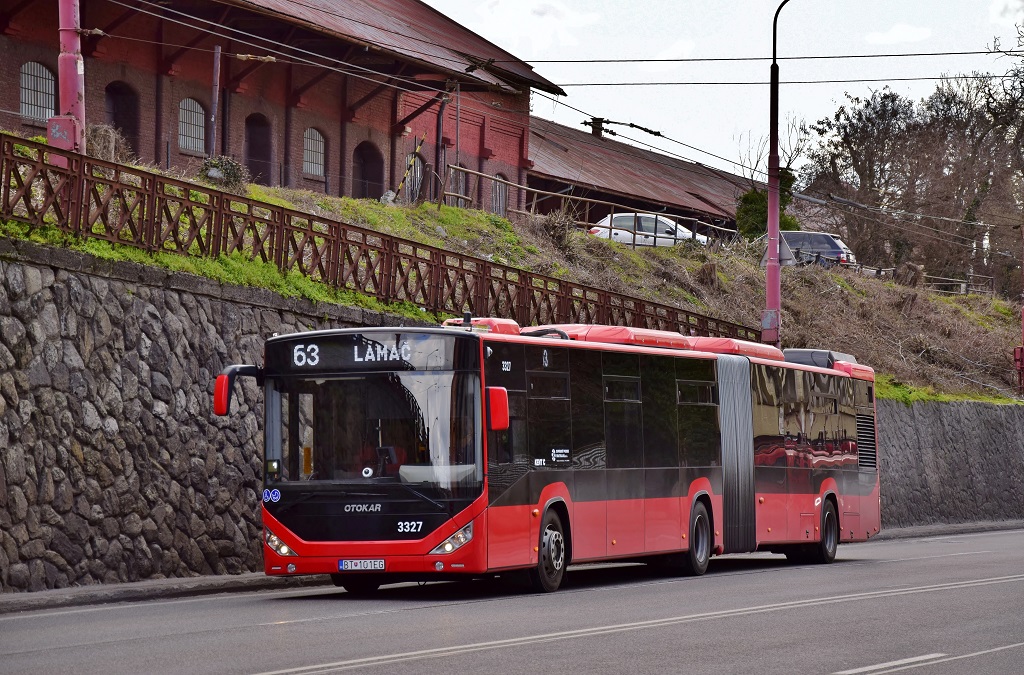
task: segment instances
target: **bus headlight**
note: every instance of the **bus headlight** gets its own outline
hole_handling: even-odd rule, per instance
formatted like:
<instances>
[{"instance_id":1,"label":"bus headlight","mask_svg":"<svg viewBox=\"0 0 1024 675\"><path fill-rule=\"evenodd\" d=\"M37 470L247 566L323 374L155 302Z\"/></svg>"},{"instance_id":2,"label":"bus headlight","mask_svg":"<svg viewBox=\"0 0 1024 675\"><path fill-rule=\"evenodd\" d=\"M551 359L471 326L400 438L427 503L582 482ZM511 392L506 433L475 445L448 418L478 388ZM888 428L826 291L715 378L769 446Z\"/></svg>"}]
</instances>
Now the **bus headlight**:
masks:
<instances>
[{"instance_id":1,"label":"bus headlight","mask_svg":"<svg viewBox=\"0 0 1024 675\"><path fill-rule=\"evenodd\" d=\"M472 540L473 534L473 525L472 522L467 525L451 536L431 551L431 555L438 555L449 554L457 550Z\"/></svg>"},{"instance_id":2,"label":"bus headlight","mask_svg":"<svg viewBox=\"0 0 1024 675\"><path fill-rule=\"evenodd\" d=\"M265 540L266 544L279 555L284 556L297 556L297 554L286 544L268 529L264 528Z\"/></svg>"}]
</instances>

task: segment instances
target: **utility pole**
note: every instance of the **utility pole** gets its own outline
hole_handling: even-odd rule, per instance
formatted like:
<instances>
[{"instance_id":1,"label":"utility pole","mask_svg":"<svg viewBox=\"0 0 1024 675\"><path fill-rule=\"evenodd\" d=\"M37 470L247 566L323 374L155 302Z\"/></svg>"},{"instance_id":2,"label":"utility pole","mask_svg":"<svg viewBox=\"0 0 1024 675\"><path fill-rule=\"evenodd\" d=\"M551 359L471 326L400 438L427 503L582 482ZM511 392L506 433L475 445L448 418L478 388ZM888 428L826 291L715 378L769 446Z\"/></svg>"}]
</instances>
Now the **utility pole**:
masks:
<instances>
[{"instance_id":1,"label":"utility pole","mask_svg":"<svg viewBox=\"0 0 1024 675\"><path fill-rule=\"evenodd\" d=\"M1022 306L1021 316L1022 328L1022 345L1014 348L1014 359L1018 374L1018 393L1024 397L1024 306ZM1024 275L1024 257L1022 257L1022 275ZM1021 227L1022 238L1024 238L1024 226ZM1024 300L1024 287L1022 287L1022 300Z\"/></svg>"},{"instance_id":2,"label":"utility pole","mask_svg":"<svg viewBox=\"0 0 1024 675\"><path fill-rule=\"evenodd\" d=\"M763 342L781 347L781 281L779 255L779 202L778 105L779 71L776 56L777 21L780 12L789 0L783 0L776 11L773 22L771 78L770 89L770 153L768 163L768 219L766 275L766 307L762 315L761 329Z\"/></svg>"},{"instance_id":3,"label":"utility pole","mask_svg":"<svg viewBox=\"0 0 1024 675\"><path fill-rule=\"evenodd\" d=\"M48 121L48 142L56 147L81 152L86 151L85 134L86 129L85 108L84 63L81 51L80 22L80 11L79 0L59 0L59 26L60 52L58 57L59 107L59 114Z\"/></svg>"}]
</instances>

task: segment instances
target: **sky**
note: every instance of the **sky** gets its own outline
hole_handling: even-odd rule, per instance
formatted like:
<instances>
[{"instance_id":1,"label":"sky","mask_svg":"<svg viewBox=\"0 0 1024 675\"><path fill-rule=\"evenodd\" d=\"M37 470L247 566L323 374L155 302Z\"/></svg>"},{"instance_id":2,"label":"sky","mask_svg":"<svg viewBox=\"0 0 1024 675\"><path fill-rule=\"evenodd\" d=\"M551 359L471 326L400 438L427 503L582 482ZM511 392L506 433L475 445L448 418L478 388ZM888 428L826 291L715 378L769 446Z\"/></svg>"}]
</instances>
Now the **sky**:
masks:
<instances>
[{"instance_id":1,"label":"sky","mask_svg":"<svg viewBox=\"0 0 1024 675\"><path fill-rule=\"evenodd\" d=\"M651 144L666 152L743 175L750 174L736 163L748 163L768 141L770 59L772 51L772 19L779 2L775 0L424 0L429 5L531 65L539 75L563 87L567 94L556 103L535 92L533 114L582 130L581 122L593 115L662 132L671 142L628 127L611 127L626 137ZM916 101L933 92L938 80L903 82L893 78L936 77L974 72L1003 74L1013 65L1013 57L988 55L784 60L788 57L986 51L997 39L1004 50L1017 48L1016 22L1024 25L1024 0L790 0L779 15L777 51L780 70L780 136L785 146L787 122L813 122L832 115L846 100L844 94L865 97L885 86ZM544 63L557 60L610 59L740 58L759 57L756 61L609 64L603 63ZM570 84L656 82L655 86L568 86ZM886 81L806 84L797 81L870 79ZM667 84L663 83L741 82L754 84Z\"/></svg>"}]
</instances>

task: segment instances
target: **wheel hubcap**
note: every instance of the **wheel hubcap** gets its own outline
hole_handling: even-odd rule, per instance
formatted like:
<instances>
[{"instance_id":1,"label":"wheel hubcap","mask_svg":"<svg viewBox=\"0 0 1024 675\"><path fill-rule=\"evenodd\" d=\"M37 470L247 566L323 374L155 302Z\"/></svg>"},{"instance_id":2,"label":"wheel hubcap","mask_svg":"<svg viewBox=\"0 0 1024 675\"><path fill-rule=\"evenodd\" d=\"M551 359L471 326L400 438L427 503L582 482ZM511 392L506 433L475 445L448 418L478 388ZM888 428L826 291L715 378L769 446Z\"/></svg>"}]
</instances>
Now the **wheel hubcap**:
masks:
<instances>
[{"instance_id":1,"label":"wheel hubcap","mask_svg":"<svg viewBox=\"0 0 1024 675\"><path fill-rule=\"evenodd\" d=\"M695 518L692 536L695 555L696 559L702 562L708 557L709 547L709 539L706 522L702 515Z\"/></svg>"},{"instance_id":2,"label":"wheel hubcap","mask_svg":"<svg viewBox=\"0 0 1024 675\"><path fill-rule=\"evenodd\" d=\"M557 572L561 570L564 563L564 541L561 533L551 529L547 529L545 535L545 550L547 566L552 572Z\"/></svg>"},{"instance_id":3,"label":"wheel hubcap","mask_svg":"<svg viewBox=\"0 0 1024 675\"><path fill-rule=\"evenodd\" d=\"M830 553L835 550L837 543L837 533L835 520L831 513L826 513L824 528L825 546Z\"/></svg>"}]
</instances>

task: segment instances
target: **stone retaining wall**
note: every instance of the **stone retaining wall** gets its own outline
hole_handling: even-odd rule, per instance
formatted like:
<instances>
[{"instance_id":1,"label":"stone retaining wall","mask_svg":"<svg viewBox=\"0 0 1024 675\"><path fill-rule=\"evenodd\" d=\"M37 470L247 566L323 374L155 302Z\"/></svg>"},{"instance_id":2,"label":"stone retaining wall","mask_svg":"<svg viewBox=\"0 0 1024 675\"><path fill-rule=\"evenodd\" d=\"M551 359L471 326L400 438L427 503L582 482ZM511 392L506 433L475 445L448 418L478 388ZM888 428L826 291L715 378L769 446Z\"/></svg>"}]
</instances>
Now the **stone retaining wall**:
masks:
<instances>
[{"instance_id":1,"label":"stone retaining wall","mask_svg":"<svg viewBox=\"0 0 1024 675\"><path fill-rule=\"evenodd\" d=\"M226 363L262 361L262 342L273 333L341 326L398 324L396 318L357 309L321 305L129 263L112 263L67 251L0 239L0 590L8 592L165 577L262 570L260 537L261 395L251 378L239 380L237 413L227 420L211 415L213 379ZM883 522L890 526L1024 517L1024 459L1019 439L1024 438L1024 406L1000 407L972 404L904 406L885 402L879 406L883 476Z\"/></svg>"},{"instance_id":2,"label":"stone retaining wall","mask_svg":"<svg viewBox=\"0 0 1024 675\"><path fill-rule=\"evenodd\" d=\"M211 415L213 380L225 364L262 362L263 340L276 332L372 324L397 324L396 319L376 312L316 304L255 289L230 287L202 278L129 263L114 263L66 251L0 238L0 588L5 592L165 577L261 571L260 515L262 424L261 393L250 378L239 379L237 413L226 419Z\"/></svg>"},{"instance_id":3,"label":"stone retaining wall","mask_svg":"<svg viewBox=\"0 0 1024 675\"><path fill-rule=\"evenodd\" d=\"M880 401L878 405L883 526L894 527L967 522L1024 519L1024 405L995 405L971 402L939 403L919 403L909 406L889 401Z\"/></svg>"}]
</instances>

